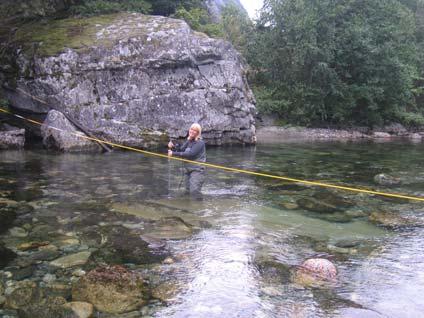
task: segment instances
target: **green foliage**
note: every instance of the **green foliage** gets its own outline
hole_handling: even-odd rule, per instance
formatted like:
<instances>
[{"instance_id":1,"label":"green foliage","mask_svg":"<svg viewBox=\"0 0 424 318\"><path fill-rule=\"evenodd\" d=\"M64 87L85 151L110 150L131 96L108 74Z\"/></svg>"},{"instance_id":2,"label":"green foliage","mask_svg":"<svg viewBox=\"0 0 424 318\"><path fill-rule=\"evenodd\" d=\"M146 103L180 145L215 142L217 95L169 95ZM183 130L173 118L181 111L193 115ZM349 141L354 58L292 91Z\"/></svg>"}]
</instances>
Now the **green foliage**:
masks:
<instances>
[{"instance_id":1,"label":"green foliage","mask_svg":"<svg viewBox=\"0 0 424 318\"><path fill-rule=\"evenodd\" d=\"M415 104L413 93L414 86L418 78L418 56L415 33L416 27L412 12L397 0L372 1L362 0L344 0L340 1L324 0L266 0L254 33L248 43L247 58L254 70L253 82L258 86L264 86L268 88L257 96L259 107L277 113L294 123L309 124L331 123L340 124L378 125L389 121L406 120L406 116L400 117Z\"/></svg>"},{"instance_id":2,"label":"green foliage","mask_svg":"<svg viewBox=\"0 0 424 318\"><path fill-rule=\"evenodd\" d=\"M222 16L220 24L224 38L232 43L238 51L239 50L244 56L247 51L247 42L249 41L250 35L254 28L253 24L246 12L234 4L230 3L222 9Z\"/></svg>"},{"instance_id":3,"label":"green foliage","mask_svg":"<svg viewBox=\"0 0 424 318\"><path fill-rule=\"evenodd\" d=\"M423 114L419 113L405 112L399 112L396 116L405 126L410 127L423 127L424 125L424 118Z\"/></svg>"},{"instance_id":4,"label":"green foliage","mask_svg":"<svg viewBox=\"0 0 424 318\"><path fill-rule=\"evenodd\" d=\"M70 10L73 15L89 16L126 11L138 12L146 14L169 16L175 13L177 8L181 7L190 10L196 8L202 8L203 0L127 0L123 1L119 0L81 0L78 5L72 6Z\"/></svg>"},{"instance_id":5,"label":"green foliage","mask_svg":"<svg viewBox=\"0 0 424 318\"><path fill-rule=\"evenodd\" d=\"M194 30L208 34L209 36L218 37L222 37L223 35L222 30L220 25L212 23L210 16L205 9L196 7L188 10L183 6L180 6L176 11L173 17L185 20L190 26Z\"/></svg>"},{"instance_id":6,"label":"green foliage","mask_svg":"<svg viewBox=\"0 0 424 318\"><path fill-rule=\"evenodd\" d=\"M90 16L127 11L144 13L145 14L150 13L151 9L151 4L144 0L130 0L124 1L102 0L84 0L82 4L71 7L70 12L75 15Z\"/></svg>"},{"instance_id":7,"label":"green foliage","mask_svg":"<svg viewBox=\"0 0 424 318\"><path fill-rule=\"evenodd\" d=\"M182 8L186 9L188 11L195 8L203 8L203 2L205 1L199 0L148 0L152 6L152 14L159 15L168 16L172 15L176 13L177 9Z\"/></svg>"}]
</instances>

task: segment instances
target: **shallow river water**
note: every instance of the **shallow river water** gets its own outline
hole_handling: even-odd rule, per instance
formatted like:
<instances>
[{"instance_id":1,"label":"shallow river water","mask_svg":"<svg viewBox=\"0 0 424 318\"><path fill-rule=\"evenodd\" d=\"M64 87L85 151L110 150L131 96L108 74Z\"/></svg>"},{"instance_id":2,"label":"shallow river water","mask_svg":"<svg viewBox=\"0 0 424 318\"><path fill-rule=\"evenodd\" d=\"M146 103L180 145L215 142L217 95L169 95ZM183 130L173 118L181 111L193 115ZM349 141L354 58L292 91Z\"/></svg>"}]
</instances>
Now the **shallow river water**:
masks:
<instances>
[{"instance_id":1,"label":"shallow river water","mask_svg":"<svg viewBox=\"0 0 424 318\"><path fill-rule=\"evenodd\" d=\"M421 317L424 314L424 203L308 186L261 177L207 168L203 201L192 200L182 194L181 163L130 152L115 152L103 155L71 154L53 154L40 150L0 151L0 203L9 202L30 205L33 209L28 213L19 213L13 224L0 235L1 244L18 254L10 263L2 263L3 281L6 287L24 279L43 285L59 282L66 286L77 280L75 269L87 271L101 263L92 256L103 249L111 238L106 229L113 226L123 232L134 231L164 245L169 261L143 261L126 256L114 261L141 273L152 287L167 283L172 295L165 300L150 299L144 308L122 315L115 314L111 317ZM309 180L424 197L424 144L384 143L303 142L262 144L255 147L207 148L208 162L232 167ZM338 269L337 281L327 286L313 287L303 286L295 281L293 274L304 260L320 256L332 261ZM92 255L87 263L54 272L48 264L57 257L88 250ZM56 245L55 255L27 263L20 261L33 258L38 249L22 250L22 244L36 241ZM155 222L163 218L177 217L191 230L185 232L170 226L155 229ZM386 213L402 217L399 224L386 224L369 217L376 213ZM399 184L390 186L375 183L374 176L382 173L400 180ZM0 313L14 317L15 311L3 309ZM327 204L328 211L322 211L321 202ZM101 231L101 240L91 239ZM97 311L96 317L109 317Z\"/></svg>"}]
</instances>

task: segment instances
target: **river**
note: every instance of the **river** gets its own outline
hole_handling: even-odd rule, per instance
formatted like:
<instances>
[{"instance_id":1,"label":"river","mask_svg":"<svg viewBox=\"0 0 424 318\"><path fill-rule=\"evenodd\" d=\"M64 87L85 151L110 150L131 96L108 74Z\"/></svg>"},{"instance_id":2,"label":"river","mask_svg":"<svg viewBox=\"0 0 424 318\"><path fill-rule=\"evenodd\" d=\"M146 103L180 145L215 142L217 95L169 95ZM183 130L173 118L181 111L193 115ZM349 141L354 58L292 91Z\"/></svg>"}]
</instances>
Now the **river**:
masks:
<instances>
[{"instance_id":1,"label":"river","mask_svg":"<svg viewBox=\"0 0 424 318\"><path fill-rule=\"evenodd\" d=\"M173 296L164 301L151 299L140 311L133 311L131 317L418 317L424 313L424 229L420 225L424 220L424 203L367 194L327 189L220 170L207 167L203 201L191 200L181 194L181 163L131 152L115 152L103 155L73 154L53 154L42 150L0 151L0 206L4 210L5 202L32 207L28 213L17 212L17 218L0 237L1 244L18 254L15 258L3 266L1 273L5 287L24 279L33 281L42 286L58 282L68 286L77 280L76 269L88 271L101 261L92 257L110 243L90 238L97 233L108 236L107 228L112 226L147 236L165 242L168 260L145 262L122 255L120 259L128 268L142 273L152 288L167 282ZM207 148L208 162L242 169L259 171L289 177L424 197L424 144L418 143L331 142L266 143L251 147ZM313 288L297 284L293 279L293 273L304 260L316 257L326 258L335 264L338 271L336 284ZM81 251L90 251L91 257L87 263L60 270L53 270L48 264L56 258ZM36 241L56 246L54 255L28 264L18 259L30 259L41 250L22 248L22 244ZM370 214L388 212L400 216L409 223L396 226L383 226L370 221ZM172 227L155 228L155 222L163 218L179 217L191 230L187 233L172 232ZM401 183L390 187L376 184L374 176L382 173L399 178ZM324 202L334 210L324 213L310 204ZM0 313L14 317L16 311L3 309ZM98 317L110 317L99 313Z\"/></svg>"}]
</instances>

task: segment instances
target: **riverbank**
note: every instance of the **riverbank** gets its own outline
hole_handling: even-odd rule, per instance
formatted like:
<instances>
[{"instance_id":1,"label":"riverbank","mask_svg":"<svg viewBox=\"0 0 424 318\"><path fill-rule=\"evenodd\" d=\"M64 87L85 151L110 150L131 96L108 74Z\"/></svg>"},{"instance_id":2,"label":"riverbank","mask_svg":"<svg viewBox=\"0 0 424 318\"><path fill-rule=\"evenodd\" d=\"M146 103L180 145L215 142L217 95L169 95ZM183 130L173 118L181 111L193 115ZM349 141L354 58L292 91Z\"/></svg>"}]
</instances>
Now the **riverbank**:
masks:
<instances>
[{"instance_id":1,"label":"riverbank","mask_svg":"<svg viewBox=\"0 0 424 318\"><path fill-rule=\"evenodd\" d=\"M389 141L406 140L414 142L421 142L424 137L424 131L409 131L401 125L396 124L373 130L359 128L346 130L336 129L313 128L286 126L267 126L259 127L256 132L257 142L260 143L264 143L282 141L323 140L364 140L383 141L381 142Z\"/></svg>"}]
</instances>

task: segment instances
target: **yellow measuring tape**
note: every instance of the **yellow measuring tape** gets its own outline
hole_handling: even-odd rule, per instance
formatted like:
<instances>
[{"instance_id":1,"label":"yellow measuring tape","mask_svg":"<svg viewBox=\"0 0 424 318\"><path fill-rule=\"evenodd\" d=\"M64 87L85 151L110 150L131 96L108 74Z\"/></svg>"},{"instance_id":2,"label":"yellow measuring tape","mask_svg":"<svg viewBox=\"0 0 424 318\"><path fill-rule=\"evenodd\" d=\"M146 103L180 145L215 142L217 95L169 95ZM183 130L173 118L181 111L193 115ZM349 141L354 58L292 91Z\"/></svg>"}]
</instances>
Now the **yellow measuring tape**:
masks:
<instances>
[{"instance_id":1,"label":"yellow measuring tape","mask_svg":"<svg viewBox=\"0 0 424 318\"><path fill-rule=\"evenodd\" d=\"M407 195L393 193L389 193L364 189L356 188L325 183L314 181L310 181L281 176L258 172L235 168L203 162L199 162L176 157L170 157L167 155L144 150L107 141L83 135L78 133L68 132L52 126L48 126L49 128L74 135L78 137L93 141L102 143L119 148L133 151L147 155L170 159L204 166L218 169L228 171L276 179L304 184L349 191L353 192L370 194L388 197L419 201L424 201L424 197L411 196ZM43 123L12 113L4 109L0 108L0 111L14 116L37 125L43 125Z\"/></svg>"}]
</instances>

